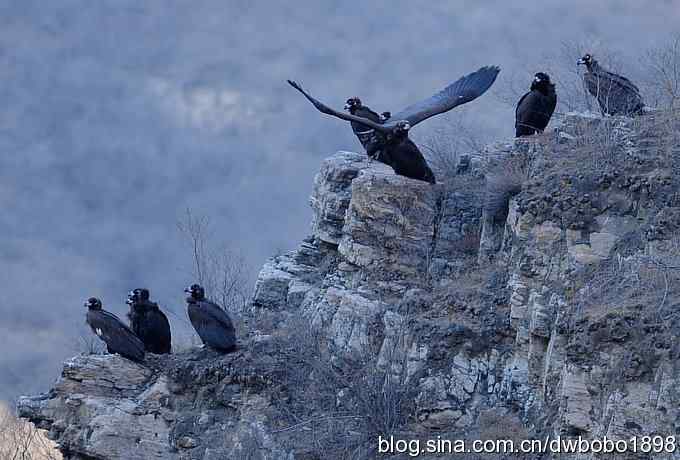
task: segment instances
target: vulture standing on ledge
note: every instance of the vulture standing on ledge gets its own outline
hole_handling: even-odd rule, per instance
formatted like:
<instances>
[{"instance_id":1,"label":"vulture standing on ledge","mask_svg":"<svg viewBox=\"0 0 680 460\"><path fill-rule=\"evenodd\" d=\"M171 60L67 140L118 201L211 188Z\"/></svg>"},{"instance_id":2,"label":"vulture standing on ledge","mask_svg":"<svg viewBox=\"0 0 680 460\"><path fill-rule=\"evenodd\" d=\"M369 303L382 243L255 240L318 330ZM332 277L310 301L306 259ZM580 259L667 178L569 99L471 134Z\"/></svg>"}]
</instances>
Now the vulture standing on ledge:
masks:
<instances>
[{"instance_id":1,"label":"vulture standing on ledge","mask_svg":"<svg viewBox=\"0 0 680 460\"><path fill-rule=\"evenodd\" d=\"M495 80L500 70L497 66L487 66L461 78L433 96L414 105L408 107L382 123L377 123L367 118L335 110L322 103L303 90L298 83L288 80L289 84L301 93L321 112L344 120L361 124L373 129L386 139L381 149L379 160L387 164L393 168L396 174L434 184L436 179L419 149L408 137L409 130L417 124L431 117L448 111L458 106L471 101L485 93Z\"/></svg>"},{"instance_id":2,"label":"vulture standing on ledge","mask_svg":"<svg viewBox=\"0 0 680 460\"><path fill-rule=\"evenodd\" d=\"M160 309L156 303L150 301L150 294L148 289L137 288L130 292L126 301L130 308L128 315L130 322L130 326L134 333L141 339L144 344L146 351L155 354L166 354L171 353L171 332L169 322L166 316Z\"/></svg>"},{"instance_id":3,"label":"vulture standing on ledge","mask_svg":"<svg viewBox=\"0 0 680 460\"><path fill-rule=\"evenodd\" d=\"M231 320L226 312L216 304L206 299L203 287L195 283L191 287L184 289L189 295L186 300L188 304L187 310L189 318L194 328L205 345L211 348L224 352L226 352L234 349L236 345L235 329Z\"/></svg>"},{"instance_id":4,"label":"vulture standing on ledge","mask_svg":"<svg viewBox=\"0 0 680 460\"><path fill-rule=\"evenodd\" d=\"M537 133L541 133L547 126L555 109L557 100L555 89L555 85L551 83L550 78L546 73L540 72L536 73L529 92L523 95L516 107L516 120L515 124L516 132L516 137L532 135Z\"/></svg>"},{"instance_id":5,"label":"vulture standing on ledge","mask_svg":"<svg viewBox=\"0 0 680 460\"><path fill-rule=\"evenodd\" d=\"M590 54L586 54L576 63L579 65L586 65L586 71L583 77L587 89L597 100L602 114L615 115L624 115L629 116L643 114L644 104L638 88L629 80L624 77L608 71L601 67L598 62Z\"/></svg>"},{"instance_id":6,"label":"vulture standing on ledge","mask_svg":"<svg viewBox=\"0 0 680 460\"><path fill-rule=\"evenodd\" d=\"M86 322L97 336L106 343L108 352L112 354L117 354L134 361L140 362L144 360L145 347L141 340L123 323L114 315L102 309L102 304L99 299L92 297L84 304L88 309L86 317Z\"/></svg>"}]
</instances>

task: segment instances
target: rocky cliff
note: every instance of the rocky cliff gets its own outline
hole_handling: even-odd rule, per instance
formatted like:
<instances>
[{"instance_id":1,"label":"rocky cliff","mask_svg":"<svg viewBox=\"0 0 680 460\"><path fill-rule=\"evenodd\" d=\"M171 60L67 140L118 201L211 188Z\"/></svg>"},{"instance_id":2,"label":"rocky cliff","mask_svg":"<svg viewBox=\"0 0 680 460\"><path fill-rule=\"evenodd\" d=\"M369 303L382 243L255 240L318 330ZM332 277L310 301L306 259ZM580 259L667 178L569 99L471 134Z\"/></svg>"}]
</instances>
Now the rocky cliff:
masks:
<instances>
[{"instance_id":1,"label":"rocky cliff","mask_svg":"<svg viewBox=\"0 0 680 460\"><path fill-rule=\"evenodd\" d=\"M525 140L492 145L435 186L393 175L391 170L358 154L341 152L326 159L314 181L311 203L314 214L310 235L293 251L269 260L260 272L237 352L223 357L201 349L150 359L143 367L116 356L78 356L66 362L62 376L48 394L20 399L18 412L49 432L68 458L286 459L375 458L378 435L414 439L513 439L578 436L620 439L649 435L673 436L680 427L678 379L678 276L680 268L680 195L679 190L680 122L676 114L652 113L637 119L566 115L554 131Z\"/></svg>"}]
</instances>

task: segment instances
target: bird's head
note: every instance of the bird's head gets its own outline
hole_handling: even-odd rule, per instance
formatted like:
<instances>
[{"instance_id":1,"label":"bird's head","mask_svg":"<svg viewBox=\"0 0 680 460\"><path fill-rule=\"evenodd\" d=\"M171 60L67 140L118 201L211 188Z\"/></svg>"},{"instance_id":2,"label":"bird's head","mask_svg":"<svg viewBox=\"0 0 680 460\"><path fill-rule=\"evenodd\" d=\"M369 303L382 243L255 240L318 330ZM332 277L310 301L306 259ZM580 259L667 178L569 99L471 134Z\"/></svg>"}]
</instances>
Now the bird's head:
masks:
<instances>
[{"instance_id":1,"label":"bird's head","mask_svg":"<svg viewBox=\"0 0 680 460\"><path fill-rule=\"evenodd\" d=\"M205 293L204 288L197 284L194 284L189 287L185 288L184 292L188 294L191 299L196 300L203 300L205 297Z\"/></svg>"},{"instance_id":2,"label":"bird's head","mask_svg":"<svg viewBox=\"0 0 680 460\"><path fill-rule=\"evenodd\" d=\"M137 288L129 292L127 301L125 302L129 305L139 302L149 301L150 297L150 293L148 289L141 288Z\"/></svg>"},{"instance_id":3,"label":"bird's head","mask_svg":"<svg viewBox=\"0 0 680 460\"><path fill-rule=\"evenodd\" d=\"M591 67L594 61L592 54L586 53L582 58L577 61L577 65L586 65L587 69Z\"/></svg>"},{"instance_id":4,"label":"bird's head","mask_svg":"<svg viewBox=\"0 0 680 460\"><path fill-rule=\"evenodd\" d=\"M350 112L350 113L354 113L356 110L362 106L362 103L359 97L352 97L348 99L347 100L344 109Z\"/></svg>"},{"instance_id":5,"label":"bird's head","mask_svg":"<svg viewBox=\"0 0 680 460\"><path fill-rule=\"evenodd\" d=\"M549 75L543 72L536 73L532 82L531 89L538 89L548 87L551 83Z\"/></svg>"},{"instance_id":6,"label":"bird's head","mask_svg":"<svg viewBox=\"0 0 680 460\"><path fill-rule=\"evenodd\" d=\"M406 120L401 120L396 123L396 124L394 128L394 132L395 136L406 136L408 133L411 127L410 122Z\"/></svg>"},{"instance_id":7,"label":"bird's head","mask_svg":"<svg viewBox=\"0 0 680 460\"><path fill-rule=\"evenodd\" d=\"M84 304L84 306L91 310L102 310L102 303L100 299L94 297L90 297Z\"/></svg>"}]
</instances>

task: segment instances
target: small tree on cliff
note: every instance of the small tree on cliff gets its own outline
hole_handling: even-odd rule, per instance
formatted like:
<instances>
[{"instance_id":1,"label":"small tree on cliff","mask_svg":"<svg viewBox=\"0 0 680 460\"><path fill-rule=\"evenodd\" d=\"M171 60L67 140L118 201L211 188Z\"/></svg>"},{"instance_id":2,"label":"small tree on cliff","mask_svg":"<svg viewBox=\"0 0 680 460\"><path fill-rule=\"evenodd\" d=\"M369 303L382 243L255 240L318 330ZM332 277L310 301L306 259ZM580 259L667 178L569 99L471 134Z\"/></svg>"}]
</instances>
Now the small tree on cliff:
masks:
<instances>
[{"instance_id":1,"label":"small tree on cliff","mask_svg":"<svg viewBox=\"0 0 680 460\"><path fill-rule=\"evenodd\" d=\"M646 79L645 84L648 88L650 102L658 107L671 110L680 108L680 33L676 33L663 45L649 49L641 61L646 70Z\"/></svg>"},{"instance_id":2,"label":"small tree on cliff","mask_svg":"<svg viewBox=\"0 0 680 460\"><path fill-rule=\"evenodd\" d=\"M238 312L243 311L247 303L249 291L248 286L247 266L243 255L225 243L215 243L212 237L212 230L210 226L210 219L206 216L195 214L188 208L184 216L177 224L178 229L188 242L191 250L192 272L194 279L205 288L207 296L215 300L225 309Z\"/></svg>"},{"instance_id":3,"label":"small tree on cliff","mask_svg":"<svg viewBox=\"0 0 680 460\"><path fill-rule=\"evenodd\" d=\"M56 448L56 445L46 437L45 432L37 429L34 425L26 421L16 418L5 406L0 404L0 459L17 460L61 460L63 457Z\"/></svg>"}]
</instances>

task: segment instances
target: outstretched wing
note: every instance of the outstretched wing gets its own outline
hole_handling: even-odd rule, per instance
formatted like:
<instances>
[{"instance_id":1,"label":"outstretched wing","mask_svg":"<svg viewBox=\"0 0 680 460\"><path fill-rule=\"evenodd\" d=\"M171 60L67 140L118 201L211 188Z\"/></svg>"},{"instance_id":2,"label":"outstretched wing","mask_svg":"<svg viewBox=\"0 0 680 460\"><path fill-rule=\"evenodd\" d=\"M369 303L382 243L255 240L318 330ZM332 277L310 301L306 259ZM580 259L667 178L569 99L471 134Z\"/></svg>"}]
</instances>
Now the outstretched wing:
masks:
<instances>
[{"instance_id":1,"label":"outstretched wing","mask_svg":"<svg viewBox=\"0 0 680 460\"><path fill-rule=\"evenodd\" d=\"M341 119L352 122L357 122L384 133L389 133L390 129L385 128L384 126L371 120L370 119L335 110L327 106L316 99L309 94L296 82L291 80L287 80L290 85L301 93L321 112L328 115L334 116Z\"/></svg>"},{"instance_id":2,"label":"outstretched wing","mask_svg":"<svg viewBox=\"0 0 680 460\"><path fill-rule=\"evenodd\" d=\"M458 106L471 101L482 95L488 90L495 80L501 69L496 66L485 66L476 71L461 78L448 86L438 93L393 115L385 125L390 126L400 120L408 120L411 126L413 126L431 117L448 111Z\"/></svg>"}]
</instances>

